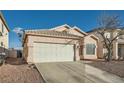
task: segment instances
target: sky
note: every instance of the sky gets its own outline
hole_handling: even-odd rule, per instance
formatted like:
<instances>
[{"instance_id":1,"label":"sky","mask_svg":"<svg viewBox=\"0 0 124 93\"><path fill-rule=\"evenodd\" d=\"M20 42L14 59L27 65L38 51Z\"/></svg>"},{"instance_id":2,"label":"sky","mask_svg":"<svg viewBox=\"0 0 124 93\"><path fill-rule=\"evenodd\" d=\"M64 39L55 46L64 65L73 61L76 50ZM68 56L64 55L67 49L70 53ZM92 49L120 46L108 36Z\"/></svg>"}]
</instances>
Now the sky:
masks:
<instances>
[{"instance_id":1,"label":"sky","mask_svg":"<svg viewBox=\"0 0 124 93\"><path fill-rule=\"evenodd\" d=\"M21 43L17 35L14 31L16 28L29 29L47 29L51 28L65 24L67 24L73 27L73 26L77 26L78 27L84 31L86 32L98 27L98 21L99 15L100 17L102 13L105 12L108 14L115 14L119 15L123 23L124 21L124 11L113 11L115 10L110 11L96 10L98 11L92 10L59 10L14 10L3 10L2 12L7 23L10 29L9 38L9 48L19 48L21 47Z\"/></svg>"}]
</instances>

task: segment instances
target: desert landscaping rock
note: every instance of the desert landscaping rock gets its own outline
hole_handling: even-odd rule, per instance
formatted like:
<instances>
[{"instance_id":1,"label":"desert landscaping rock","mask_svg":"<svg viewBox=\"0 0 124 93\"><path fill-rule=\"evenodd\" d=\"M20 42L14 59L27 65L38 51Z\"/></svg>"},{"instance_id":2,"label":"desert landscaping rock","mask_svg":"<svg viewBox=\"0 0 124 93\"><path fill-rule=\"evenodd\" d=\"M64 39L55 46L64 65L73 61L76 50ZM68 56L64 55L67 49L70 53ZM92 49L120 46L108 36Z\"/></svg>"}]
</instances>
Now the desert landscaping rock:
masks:
<instances>
[{"instance_id":1,"label":"desert landscaping rock","mask_svg":"<svg viewBox=\"0 0 124 93\"><path fill-rule=\"evenodd\" d=\"M0 82L3 83L38 83L43 82L43 80L41 76L37 70L37 69L30 68L28 64L22 65L15 65L5 64L1 66L0 69Z\"/></svg>"}]
</instances>

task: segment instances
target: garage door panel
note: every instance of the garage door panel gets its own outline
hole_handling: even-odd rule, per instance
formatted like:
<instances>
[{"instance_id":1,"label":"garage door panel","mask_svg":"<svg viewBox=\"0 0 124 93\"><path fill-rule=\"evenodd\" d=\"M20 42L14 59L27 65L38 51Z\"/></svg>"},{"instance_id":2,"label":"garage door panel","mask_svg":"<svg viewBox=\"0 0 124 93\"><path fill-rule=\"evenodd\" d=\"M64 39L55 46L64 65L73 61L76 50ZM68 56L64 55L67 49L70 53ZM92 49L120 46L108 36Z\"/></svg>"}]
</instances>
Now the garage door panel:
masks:
<instances>
[{"instance_id":1,"label":"garage door panel","mask_svg":"<svg viewBox=\"0 0 124 93\"><path fill-rule=\"evenodd\" d=\"M73 61L74 54L73 45L58 44L53 44L39 43L34 43L34 61L37 62L54 62L69 61Z\"/></svg>"}]
</instances>

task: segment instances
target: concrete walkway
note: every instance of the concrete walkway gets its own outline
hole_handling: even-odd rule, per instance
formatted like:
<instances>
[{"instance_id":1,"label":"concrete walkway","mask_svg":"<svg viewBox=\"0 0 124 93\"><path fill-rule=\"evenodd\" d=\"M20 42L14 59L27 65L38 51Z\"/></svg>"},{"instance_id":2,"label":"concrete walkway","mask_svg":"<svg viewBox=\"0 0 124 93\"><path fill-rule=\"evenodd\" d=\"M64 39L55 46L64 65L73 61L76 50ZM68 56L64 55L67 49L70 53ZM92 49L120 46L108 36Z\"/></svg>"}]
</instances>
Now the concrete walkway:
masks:
<instances>
[{"instance_id":1,"label":"concrete walkway","mask_svg":"<svg viewBox=\"0 0 124 93\"><path fill-rule=\"evenodd\" d=\"M120 80L120 78L116 78L116 80L114 81L114 80L115 78L112 79L113 81L110 81L111 80L104 77L108 76L110 77L112 76L108 73L106 74L102 74L102 72L98 71L100 70L93 67L88 66L90 65L86 65L82 63L78 62L57 62L55 63L37 63L35 64L37 68L41 74L45 81L45 82L52 83L94 83L92 82L97 83L102 83L109 82L109 81L111 82L124 82L123 80ZM114 77L113 75L112 77Z\"/></svg>"}]
</instances>

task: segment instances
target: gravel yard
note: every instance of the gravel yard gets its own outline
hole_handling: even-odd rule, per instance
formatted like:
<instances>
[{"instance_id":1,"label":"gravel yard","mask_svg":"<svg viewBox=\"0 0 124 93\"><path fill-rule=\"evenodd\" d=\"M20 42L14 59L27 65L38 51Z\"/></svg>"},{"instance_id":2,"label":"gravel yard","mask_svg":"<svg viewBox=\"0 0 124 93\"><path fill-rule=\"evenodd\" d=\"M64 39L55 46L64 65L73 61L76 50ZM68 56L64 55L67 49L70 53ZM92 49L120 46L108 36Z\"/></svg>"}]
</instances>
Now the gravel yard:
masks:
<instances>
[{"instance_id":1,"label":"gravel yard","mask_svg":"<svg viewBox=\"0 0 124 93\"><path fill-rule=\"evenodd\" d=\"M115 61L111 62L98 62L86 63L92 66L96 67L103 70L114 74L121 77L122 78L124 78L124 61Z\"/></svg>"},{"instance_id":2,"label":"gravel yard","mask_svg":"<svg viewBox=\"0 0 124 93\"><path fill-rule=\"evenodd\" d=\"M1 67L0 65L0 83L39 83L43 82L43 80L40 74L37 70L36 68L29 67L31 66L27 64L18 64L17 60L15 59L10 58L6 60L7 62L7 63L2 65ZM12 64L10 63L14 63L14 65Z\"/></svg>"},{"instance_id":3,"label":"gravel yard","mask_svg":"<svg viewBox=\"0 0 124 93\"><path fill-rule=\"evenodd\" d=\"M38 69L30 68L29 65L25 64L26 65L14 65L6 64L5 66L5 64L1 66L0 69L0 82L3 83L38 83L43 82L43 80L38 71L36 70Z\"/></svg>"}]
</instances>

